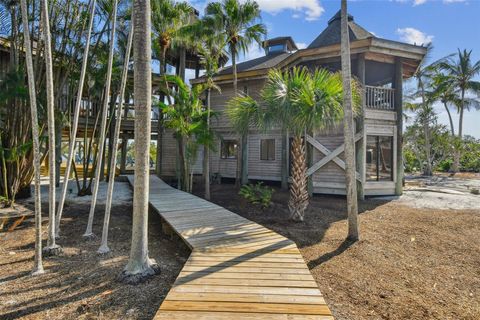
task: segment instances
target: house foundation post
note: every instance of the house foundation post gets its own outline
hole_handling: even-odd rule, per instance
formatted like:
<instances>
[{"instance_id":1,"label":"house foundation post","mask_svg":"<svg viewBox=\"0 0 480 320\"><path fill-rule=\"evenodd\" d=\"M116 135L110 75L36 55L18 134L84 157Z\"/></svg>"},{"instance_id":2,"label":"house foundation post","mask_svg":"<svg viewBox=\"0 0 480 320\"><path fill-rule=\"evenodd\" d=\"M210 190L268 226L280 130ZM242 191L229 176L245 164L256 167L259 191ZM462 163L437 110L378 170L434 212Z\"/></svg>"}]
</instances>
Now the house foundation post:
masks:
<instances>
[{"instance_id":1,"label":"house foundation post","mask_svg":"<svg viewBox=\"0 0 480 320\"><path fill-rule=\"evenodd\" d=\"M357 181L357 194L359 200L365 200L365 181L366 149L366 141L365 118L365 110L366 106L365 99L365 55L362 53L358 55L357 64L357 73L358 79L361 85L361 112L357 119L356 124L356 132L362 132L363 134L361 139L357 142L356 147L356 163L357 171L359 172L361 181Z\"/></svg>"},{"instance_id":2,"label":"house foundation post","mask_svg":"<svg viewBox=\"0 0 480 320\"><path fill-rule=\"evenodd\" d=\"M403 64L401 58L397 58L395 62L395 78L394 82L395 94L395 108L396 112L397 132L397 141L396 164L395 171L396 175L395 186L395 194L400 196L403 192L404 173L403 152Z\"/></svg>"}]
</instances>

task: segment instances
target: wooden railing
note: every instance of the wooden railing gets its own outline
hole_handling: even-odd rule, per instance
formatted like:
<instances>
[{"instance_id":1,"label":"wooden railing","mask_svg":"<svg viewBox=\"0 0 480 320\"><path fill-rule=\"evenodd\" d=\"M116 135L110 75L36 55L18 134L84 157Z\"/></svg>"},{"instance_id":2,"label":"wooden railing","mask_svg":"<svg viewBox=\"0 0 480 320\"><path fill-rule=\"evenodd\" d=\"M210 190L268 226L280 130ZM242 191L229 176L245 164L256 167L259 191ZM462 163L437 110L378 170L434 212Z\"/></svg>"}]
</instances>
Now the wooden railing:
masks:
<instances>
[{"instance_id":1,"label":"wooden railing","mask_svg":"<svg viewBox=\"0 0 480 320\"><path fill-rule=\"evenodd\" d=\"M395 89L370 86L365 86L365 104L367 108L381 110L395 110Z\"/></svg>"}]
</instances>

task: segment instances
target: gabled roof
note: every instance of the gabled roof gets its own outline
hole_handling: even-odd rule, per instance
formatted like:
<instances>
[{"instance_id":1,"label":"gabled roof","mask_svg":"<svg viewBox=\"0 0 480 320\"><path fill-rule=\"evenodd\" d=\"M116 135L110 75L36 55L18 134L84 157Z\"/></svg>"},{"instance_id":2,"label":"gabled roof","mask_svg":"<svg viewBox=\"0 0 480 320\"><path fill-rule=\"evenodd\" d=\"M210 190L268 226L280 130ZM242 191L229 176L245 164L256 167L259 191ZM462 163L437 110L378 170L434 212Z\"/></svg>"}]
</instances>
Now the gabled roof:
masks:
<instances>
[{"instance_id":1,"label":"gabled roof","mask_svg":"<svg viewBox=\"0 0 480 320\"><path fill-rule=\"evenodd\" d=\"M294 53L282 52L274 53L254 59L250 60L237 64L237 71L238 73L242 72L249 71L259 70L267 68L273 68L288 57ZM218 75L231 74L232 72L232 66L229 66L222 69L218 72Z\"/></svg>"},{"instance_id":2,"label":"gabled roof","mask_svg":"<svg viewBox=\"0 0 480 320\"><path fill-rule=\"evenodd\" d=\"M322 47L340 43L341 33L341 11L338 11L328 22L328 26L308 47L308 49ZM366 30L362 27L355 23L352 15L348 15L349 35L351 41L360 40L370 38L375 36Z\"/></svg>"},{"instance_id":3,"label":"gabled roof","mask_svg":"<svg viewBox=\"0 0 480 320\"><path fill-rule=\"evenodd\" d=\"M317 59L340 58L340 39L341 35L340 18L340 10L329 20L327 28L305 49L301 49L294 52L286 52L272 53L268 55L237 64L237 74L239 79L243 78L262 77L266 76L270 68L282 68L303 62ZM411 77L426 54L426 48L424 47L375 37L374 35L355 23L353 18L350 14L348 18L350 38L350 47L352 56L360 53L365 54L366 59L386 63L395 63L396 58L401 58L404 66L404 77ZM232 66L221 69L215 77L215 81L232 81ZM191 79L191 83L201 83L205 81L204 76L196 79ZM288 37L282 37L277 40L284 40Z\"/></svg>"}]
</instances>

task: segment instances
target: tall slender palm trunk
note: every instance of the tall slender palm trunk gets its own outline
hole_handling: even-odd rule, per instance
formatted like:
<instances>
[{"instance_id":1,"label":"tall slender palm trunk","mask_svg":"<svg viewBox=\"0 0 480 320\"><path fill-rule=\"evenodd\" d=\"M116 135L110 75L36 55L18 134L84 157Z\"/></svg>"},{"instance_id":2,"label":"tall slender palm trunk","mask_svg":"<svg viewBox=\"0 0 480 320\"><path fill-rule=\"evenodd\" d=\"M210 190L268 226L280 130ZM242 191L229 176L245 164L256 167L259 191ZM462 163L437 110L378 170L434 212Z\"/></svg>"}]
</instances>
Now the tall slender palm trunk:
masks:
<instances>
[{"instance_id":1,"label":"tall slender palm trunk","mask_svg":"<svg viewBox=\"0 0 480 320\"><path fill-rule=\"evenodd\" d=\"M305 211L309 204L309 197L308 193L306 171L307 171L306 162L306 152L302 137L298 135L293 136L291 156L293 160L292 165L292 181L290 191L290 198L288 204L289 210L291 214L291 219L295 221L303 221L304 219Z\"/></svg>"},{"instance_id":2,"label":"tall slender palm trunk","mask_svg":"<svg viewBox=\"0 0 480 320\"><path fill-rule=\"evenodd\" d=\"M459 148L460 145L463 137L463 125L464 111L465 91L466 90L462 89L461 94L461 102L459 113L458 137L458 144L454 153L454 161L452 167L452 172L457 173L460 169L460 165L461 151Z\"/></svg>"},{"instance_id":3,"label":"tall slender palm trunk","mask_svg":"<svg viewBox=\"0 0 480 320\"><path fill-rule=\"evenodd\" d=\"M345 165L346 163L345 173L348 217L348 239L355 241L359 240L358 215L358 209L356 183L355 147L353 116L353 108L351 81L351 66L350 55L349 30L347 12L347 0L341 0L341 59L343 87L344 121Z\"/></svg>"},{"instance_id":4,"label":"tall slender palm trunk","mask_svg":"<svg viewBox=\"0 0 480 320\"><path fill-rule=\"evenodd\" d=\"M209 147L206 143L204 146L203 163L204 188L204 196L206 200L210 200L210 162L210 152ZM207 90L207 131L211 130L210 129L210 124L211 102L211 90L209 87Z\"/></svg>"},{"instance_id":5,"label":"tall slender palm trunk","mask_svg":"<svg viewBox=\"0 0 480 320\"><path fill-rule=\"evenodd\" d=\"M45 254L52 255L60 254L62 251L61 247L56 244L55 237L55 206L56 202L55 177L55 138L54 95L53 72L53 67L51 42L48 1L46 0L42 0L42 10L43 34L45 45L44 55L46 67L46 81L47 103L47 114L48 138L49 182L49 215L48 238L47 246L43 250Z\"/></svg>"},{"instance_id":6,"label":"tall slender palm trunk","mask_svg":"<svg viewBox=\"0 0 480 320\"><path fill-rule=\"evenodd\" d=\"M32 127L33 153L34 174L35 188L35 249L34 266L32 274L36 275L44 273L44 270L42 260L42 237L41 214L41 203L40 180L40 161L41 157L40 150L38 120L36 98L36 93L34 71L33 66L31 45L30 38L30 32L28 24L28 16L26 0L21 0L21 6L22 20L24 32L24 41L26 64L28 79Z\"/></svg>"},{"instance_id":7,"label":"tall slender palm trunk","mask_svg":"<svg viewBox=\"0 0 480 320\"><path fill-rule=\"evenodd\" d=\"M132 239L129 260L122 274L122 279L129 283L137 283L159 272L159 266L148 255L148 217L149 185L149 152L151 129L150 115L151 111L151 11L149 0L134 0L133 5L134 40L133 46L134 54L134 87L135 119L135 163L134 186Z\"/></svg>"},{"instance_id":8,"label":"tall slender palm trunk","mask_svg":"<svg viewBox=\"0 0 480 320\"><path fill-rule=\"evenodd\" d=\"M93 189L92 198L88 220L87 226L84 237L93 237L93 222L100 180L100 175L103 174L103 170L102 161L104 153L105 141L109 102L111 82L113 62L114 55L115 39L117 8L118 1L114 0L114 4L112 16L112 23L110 37L110 44L108 61L106 82L102 112L102 117L101 121L99 142L96 166L95 167L94 187Z\"/></svg>"},{"instance_id":9,"label":"tall slender palm trunk","mask_svg":"<svg viewBox=\"0 0 480 320\"><path fill-rule=\"evenodd\" d=\"M56 237L59 237L61 219L68 186L68 182L70 175L76 149L76 144L75 142L78 129L78 124L81 104L82 100L85 76L86 76L86 70L90 45L90 42L95 12L96 0L92 0L89 15L90 13L90 19L86 41L86 45L84 50L81 71L80 78L78 84L78 88L71 131L70 134L70 142L68 156L64 176L61 196L58 204L56 222Z\"/></svg>"},{"instance_id":10,"label":"tall slender palm trunk","mask_svg":"<svg viewBox=\"0 0 480 320\"><path fill-rule=\"evenodd\" d=\"M108 253L110 250L108 246L108 234L110 215L113 195L116 161L116 152L119 144L119 140L124 101L125 90L127 81L128 69L133 37L133 22L128 36L127 45L124 64L122 73L120 93L120 101L116 116L115 127L113 137L112 152L109 165L110 169L108 179L107 197L106 201L101 243L98 253Z\"/></svg>"}]
</instances>

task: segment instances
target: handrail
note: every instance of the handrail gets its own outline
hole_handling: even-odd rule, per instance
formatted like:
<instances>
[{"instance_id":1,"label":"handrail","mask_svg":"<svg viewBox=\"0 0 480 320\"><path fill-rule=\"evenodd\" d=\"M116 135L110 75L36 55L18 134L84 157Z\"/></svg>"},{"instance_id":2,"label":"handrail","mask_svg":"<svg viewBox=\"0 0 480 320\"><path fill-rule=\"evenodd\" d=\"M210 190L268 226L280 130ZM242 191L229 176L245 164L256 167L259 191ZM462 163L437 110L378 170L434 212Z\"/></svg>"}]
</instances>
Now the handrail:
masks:
<instances>
[{"instance_id":1,"label":"handrail","mask_svg":"<svg viewBox=\"0 0 480 320\"><path fill-rule=\"evenodd\" d=\"M381 110L395 110L395 89L391 88L387 88L371 86L365 85L365 104L367 108Z\"/></svg>"}]
</instances>

